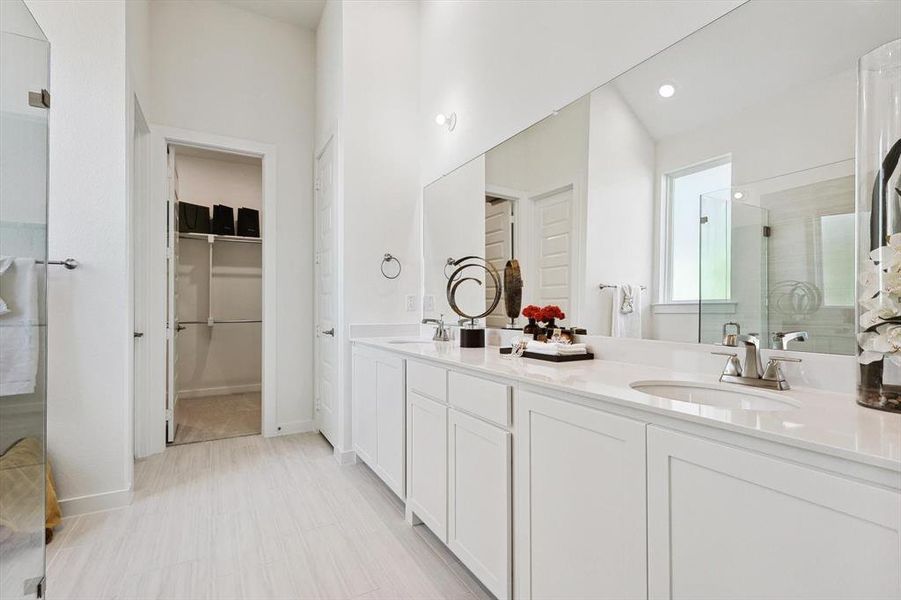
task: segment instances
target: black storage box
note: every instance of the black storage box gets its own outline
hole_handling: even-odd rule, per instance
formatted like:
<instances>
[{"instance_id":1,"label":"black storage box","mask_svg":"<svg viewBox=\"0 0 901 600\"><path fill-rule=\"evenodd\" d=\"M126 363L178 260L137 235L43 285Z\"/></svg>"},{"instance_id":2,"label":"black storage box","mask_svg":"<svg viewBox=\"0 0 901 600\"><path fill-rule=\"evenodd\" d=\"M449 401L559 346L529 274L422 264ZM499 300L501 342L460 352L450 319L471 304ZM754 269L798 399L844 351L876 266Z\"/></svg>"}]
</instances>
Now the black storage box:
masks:
<instances>
[{"instance_id":1,"label":"black storage box","mask_svg":"<svg viewBox=\"0 0 901 600\"><path fill-rule=\"evenodd\" d=\"M242 207L238 209L237 226L237 235L249 237L260 237L259 210Z\"/></svg>"},{"instance_id":2,"label":"black storage box","mask_svg":"<svg viewBox=\"0 0 901 600\"><path fill-rule=\"evenodd\" d=\"M212 233L220 235L235 235L235 224L234 209L229 206L216 204L213 208L213 212Z\"/></svg>"},{"instance_id":3,"label":"black storage box","mask_svg":"<svg viewBox=\"0 0 901 600\"><path fill-rule=\"evenodd\" d=\"M210 233L210 212L209 207L197 205L185 202L178 202L178 231L186 233L202 233L206 234Z\"/></svg>"}]
</instances>

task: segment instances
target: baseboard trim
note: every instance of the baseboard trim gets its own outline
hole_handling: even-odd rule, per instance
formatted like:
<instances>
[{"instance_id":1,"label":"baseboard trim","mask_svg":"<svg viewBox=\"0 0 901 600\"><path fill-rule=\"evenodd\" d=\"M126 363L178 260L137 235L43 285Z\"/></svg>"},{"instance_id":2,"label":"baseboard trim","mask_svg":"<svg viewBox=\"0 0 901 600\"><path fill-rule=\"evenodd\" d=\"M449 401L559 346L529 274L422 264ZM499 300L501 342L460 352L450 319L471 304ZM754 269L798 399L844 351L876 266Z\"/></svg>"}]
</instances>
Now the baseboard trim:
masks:
<instances>
[{"instance_id":1,"label":"baseboard trim","mask_svg":"<svg viewBox=\"0 0 901 600\"><path fill-rule=\"evenodd\" d=\"M195 398L244 393L261 392L261 383L252 384L191 389L193 390L181 390L178 394L179 398Z\"/></svg>"},{"instance_id":2,"label":"baseboard trim","mask_svg":"<svg viewBox=\"0 0 901 600\"><path fill-rule=\"evenodd\" d=\"M334 449L334 457L338 464L343 466L355 464L357 460L356 452L352 450L341 450L336 447Z\"/></svg>"},{"instance_id":3,"label":"baseboard trim","mask_svg":"<svg viewBox=\"0 0 901 600\"><path fill-rule=\"evenodd\" d=\"M277 426L276 436L318 431L318 430L313 420L301 420L282 423Z\"/></svg>"},{"instance_id":4,"label":"baseboard trim","mask_svg":"<svg viewBox=\"0 0 901 600\"><path fill-rule=\"evenodd\" d=\"M67 517L125 507L132 503L133 495L133 490L129 489L101 493L59 500L60 507L63 517Z\"/></svg>"}]
</instances>

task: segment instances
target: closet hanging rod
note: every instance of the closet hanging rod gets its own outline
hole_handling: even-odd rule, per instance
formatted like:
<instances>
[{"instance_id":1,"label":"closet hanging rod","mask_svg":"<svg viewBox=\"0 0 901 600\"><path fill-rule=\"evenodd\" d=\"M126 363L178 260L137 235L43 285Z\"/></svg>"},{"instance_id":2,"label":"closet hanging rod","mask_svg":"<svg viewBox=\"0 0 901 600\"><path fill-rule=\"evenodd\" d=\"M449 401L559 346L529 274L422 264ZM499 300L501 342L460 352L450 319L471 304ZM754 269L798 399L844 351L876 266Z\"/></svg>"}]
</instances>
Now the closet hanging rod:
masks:
<instances>
[{"instance_id":1,"label":"closet hanging rod","mask_svg":"<svg viewBox=\"0 0 901 600\"><path fill-rule=\"evenodd\" d=\"M262 238L258 238L241 236L233 236L214 234L184 232L179 232L178 237L182 239L191 239L207 241L212 243L221 241L226 242L230 242L256 244L262 244Z\"/></svg>"},{"instance_id":2,"label":"closet hanging rod","mask_svg":"<svg viewBox=\"0 0 901 600\"><path fill-rule=\"evenodd\" d=\"M194 321L180 321L177 323L184 325L195 325L200 324L204 325L217 324L234 324L257 323L262 323L262 319L234 319L230 320L220 320L202 321L198 320Z\"/></svg>"}]
</instances>

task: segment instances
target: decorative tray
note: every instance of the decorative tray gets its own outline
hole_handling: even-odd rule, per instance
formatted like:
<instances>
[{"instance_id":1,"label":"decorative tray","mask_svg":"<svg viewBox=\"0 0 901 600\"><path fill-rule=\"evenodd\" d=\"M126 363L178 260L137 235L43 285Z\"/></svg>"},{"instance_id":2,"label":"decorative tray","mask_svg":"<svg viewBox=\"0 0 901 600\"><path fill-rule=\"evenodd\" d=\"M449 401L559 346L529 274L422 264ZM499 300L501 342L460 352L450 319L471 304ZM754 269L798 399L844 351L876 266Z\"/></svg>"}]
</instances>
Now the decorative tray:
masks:
<instances>
[{"instance_id":1,"label":"decorative tray","mask_svg":"<svg viewBox=\"0 0 901 600\"><path fill-rule=\"evenodd\" d=\"M551 355L526 351L521 355L525 358L528 358L550 362L569 362L589 360L594 360L594 354L590 352L585 354L569 355ZM512 348L510 347L500 347L500 354L512 354Z\"/></svg>"}]
</instances>

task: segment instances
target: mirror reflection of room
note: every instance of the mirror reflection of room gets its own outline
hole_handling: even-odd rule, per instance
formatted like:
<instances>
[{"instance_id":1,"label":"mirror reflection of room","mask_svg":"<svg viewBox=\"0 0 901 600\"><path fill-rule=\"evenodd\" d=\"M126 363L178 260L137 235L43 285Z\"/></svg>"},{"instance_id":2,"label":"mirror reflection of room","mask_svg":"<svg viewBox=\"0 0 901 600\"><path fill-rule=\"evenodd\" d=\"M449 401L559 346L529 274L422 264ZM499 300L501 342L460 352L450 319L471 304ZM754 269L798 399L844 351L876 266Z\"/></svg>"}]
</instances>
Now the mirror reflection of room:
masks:
<instances>
[{"instance_id":1,"label":"mirror reflection of room","mask_svg":"<svg viewBox=\"0 0 901 600\"><path fill-rule=\"evenodd\" d=\"M871 3L865 11L856 3L838 3L812 17L804 3L753 3L611 81L424 188L425 317L449 312L442 301L444 278L439 271L448 257L483 254L501 273L507 260L518 260L523 278L522 305L558 305L567 314L566 324L596 334L686 342L721 343L724 327L758 335L766 347L841 354L854 353L854 155L858 58L897 36L891 3ZM500 307L485 321L488 327L522 328L525 318L511 320ZM469 305L481 308L494 290L470 290ZM626 288L636 309L625 317L620 310ZM829 32L839 26L849 34L838 40ZM460 223L449 233L447 223Z\"/></svg>"}]
</instances>

